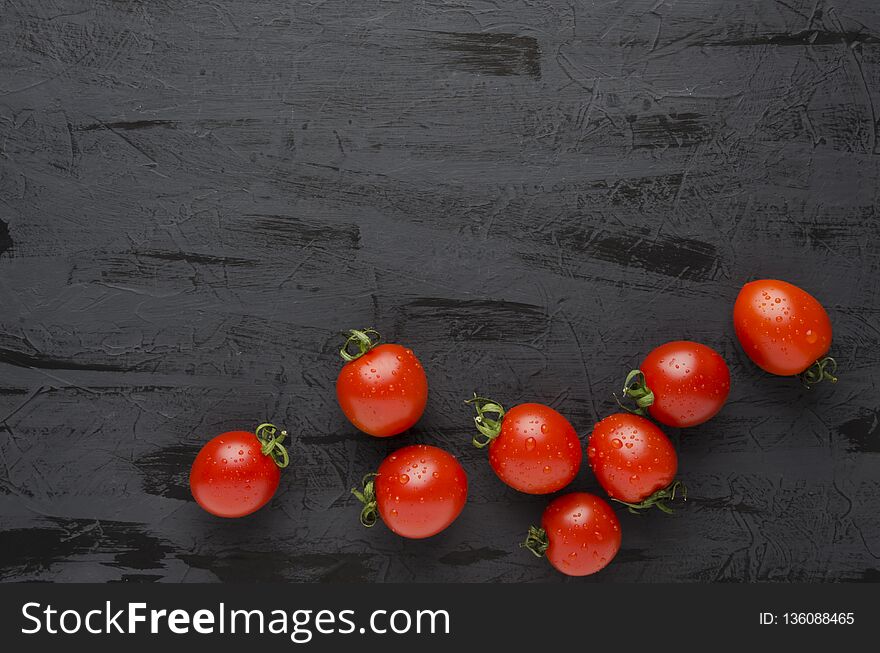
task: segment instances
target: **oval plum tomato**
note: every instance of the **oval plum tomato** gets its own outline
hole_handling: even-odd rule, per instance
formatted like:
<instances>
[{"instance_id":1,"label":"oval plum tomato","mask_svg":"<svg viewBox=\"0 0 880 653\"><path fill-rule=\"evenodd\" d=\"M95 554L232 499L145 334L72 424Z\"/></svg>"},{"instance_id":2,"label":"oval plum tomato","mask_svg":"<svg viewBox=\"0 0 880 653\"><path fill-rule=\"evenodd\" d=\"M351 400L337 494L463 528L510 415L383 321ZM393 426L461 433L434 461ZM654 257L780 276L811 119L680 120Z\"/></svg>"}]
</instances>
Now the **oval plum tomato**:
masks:
<instances>
[{"instance_id":1,"label":"oval plum tomato","mask_svg":"<svg viewBox=\"0 0 880 653\"><path fill-rule=\"evenodd\" d=\"M628 506L632 512L654 506L667 513L672 512L665 502L674 499L676 491L682 484L674 479L678 468L677 456L671 441L657 426L643 417L626 413L618 413L607 417L596 424L588 442L588 461L598 481L612 499Z\"/></svg>"},{"instance_id":2,"label":"oval plum tomato","mask_svg":"<svg viewBox=\"0 0 880 653\"><path fill-rule=\"evenodd\" d=\"M507 411L498 403L476 395L466 402L474 406L477 414L474 420L479 433L473 440L474 446L481 448L488 446L490 465L500 480L516 490L531 494L545 494L555 492L563 488L573 480L579 471L583 455L579 439L574 428L560 413L545 405L534 403L520 404ZM486 415L496 415L492 419Z\"/></svg>"},{"instance_id":3,"label":"oval plum tomato","mask_svg":"<svg viewBox=\"0 0 880 653\"><path fill-rule=\"evenodd\" d=\"M674 341L659 346L648 354L638 369L628 374L623 391L624 395L635 400L637 408L632 410L621 404L625 409L642 416L649 414L658 421L668 426L679 427L690 427L704 423L716 414L724 404L730 391L730 373L725 361L714 349L699 343L688 341Z\"/></svg>"},{"instance_id":4,"label":"oval plum tomato","mask_svg":"<svg viewBox=\"0 0 880 653\"><path fill-rule=\"evenodd\" d=\"M363 490L352 489L352 493L362 502L361 523L366 527L372 527L379 518L395 533L406 538L417 539L430 537L445 529L458 517L464 506L467 495L467 477L462 467L454 456L439 448L426 445L413 445L399 449L384 460L375 474L365 476Z\"/></svg>"},{"instance_id":5,"label":"oval plum tomato","mask_svg":"<svg viewBox=\"0 0 880 653\"><path fill-rule=\"evenodd\" d=\"M243 431L226 432L217 436L205 444L197 455L191 468L189 480L192 494L197 503L206 511L216 516L230 518L242 517L257 511L271 499L280 483L280 469L289 465L288 453L281 443L287 435L286 431L278 431L273 424L261 424L254 433Z\"/></svg>"},{"instance_id":6,"label":"oval plum tomato","mask_svg":"<svg viewBox=\"0 0 880 653\"><path fill-rule=\"evenodd\" d=\"M611 507L603 499L588 493L579 492L563 495L553 500L544 511L541 521L541 528L530 527L526 541L522 544L538 557L545 556L553 567L565 574L572 576L583 576L595 573L607 566L617 553L621 543L621 533L619 521Z\"/></svg>"},{"instance_id":7,"label":"oval plum tomato","mask_svg":"<svg viewBox=\"0 0 880 653\"><path fill-rule=\"evenodd\" d=\"M754 363L769 373L784 376L801 375L803 381L808 387L825 379L835 383L836 361L826 355L831 345L832 329L829 316L818 300L800 288L784 281L765 279L745 284L736 299L733 316L736 334L745 352Z\"/></svg>"},{"instance_id":8,"label":"oval plum tomato","mask_svg":"<svg viewBox=\"0 0 880 653\"><path fill-rule=\"evenodd\" d=\"M424 411L427 401L428 385L426 376L421 364L411 350L396 344L378 344L379 335L374 329L350 330L350 336L340 351L342 358L347 361L340 372L336 385L337 398L342 411L354 426L367 434L378 437L390 437L411 428L420 418ZM357 353L350 353L351 345L357 345Z\"/></svg>"}]
</instances>

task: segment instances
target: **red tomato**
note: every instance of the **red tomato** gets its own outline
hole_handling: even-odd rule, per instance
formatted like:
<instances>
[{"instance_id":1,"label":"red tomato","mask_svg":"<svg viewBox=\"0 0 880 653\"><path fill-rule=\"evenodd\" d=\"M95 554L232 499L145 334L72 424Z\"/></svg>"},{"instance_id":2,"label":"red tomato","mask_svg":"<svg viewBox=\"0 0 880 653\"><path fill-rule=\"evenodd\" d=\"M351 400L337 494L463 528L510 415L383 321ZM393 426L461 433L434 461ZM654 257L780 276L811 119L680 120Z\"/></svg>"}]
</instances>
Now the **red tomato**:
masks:
<instances>
[{"instance_id":1,"label":"red tomato","mask_svg":"<svg viewBox=\"0 0 880 653\"><path fill-rule=\"evenodd\" d=\"M833 382L837 380L833 375L837 367L834 359L826 357L832 338L832 329L829 316L818 300L797 286L778 280L759 280L745 284L736 299L733 316L736 334L744 350L754 363L769 373L784 376L803 374L803 380L808 385L827 379Z\"/></svg>"},{"instance_id":2,"label":"red tomato","mask_svg":"<svg viewBox=\"0 0 880 653\"><path fill-rule=\"evenodd\" d=\"M427 401L428 385L425 373L419 361L411 350L395 344L377 345L378 333L371 329L354 330L340 353L347 362L343 367L337 379L336 388L338 402L345 415L354 426L365 433L378 437L386 437L398 434L412 427L423 414ZM352 354L347 350L353 343L359 347L358 353Z\"/></svg>"},{"instance_id":3,"label":"red tomato","mask_svg":"<svg viewBox=\"0 0 880 653\"><path fill-rule=\"evenodd\" d=\"M724 404L730 391L730 376L728 367L723 359L714 349L699 343L688 341L673 341L655 348L644 360L639 369L629 373L623 392L637 401L637 409L630 411L642 416L648 413L656 420L666 425L676 427L689 427L704 423L716 414Z\"/></svg>"},{"instance_id":4,"label":"red tomato","mask_svg":"<svg viewBox=\"0 0 880 653\"><path fill-rule=\"evenodd\" d=\"M524 546L538 556L546 556L551 565L561 572L571 576L583 576L595 573L607 566L617 553L621 544L621 534L619 521L611 507L596 495L579 492L563 495L553 500L544 511L540 529L531 526Z\"/></svg>"},{"instance_id":5,"label":"red tomato","mask_svg":"<svg viewBox=\"0 0 880 653\"><path fill-rule=\"evenodd\" d=\"M430 537L445 529L457 518L464 506L467 495L467 478L463 469L454 456L439 448L425 445L413 445L399 449L384 460L376 473L365 477L363 492L353 489L352 493L364 504L361 514L361 523L367 527L373 526L379 517L394 533L407 538L418 539Z\"/></svg>"},{"instance_id":6,"label":"red tomato","mask_svg":"<svg viewBox=\"0 0 880 653\"><path fill-rule=\"evenodd\" d=\"M190 472L190 486L193 497L202 508L213 515L230 518L242 517L258 510L272 498L278 486L280 478L280 468L286 467L289 461L287 452L281 444L287 433L276 429L273 424L262 424L256 429L256 434L243 431L228 432L217 436L204 445L196 457Z\"/></svg>"},{"instance_id":7,"label":"red tomato","mask_svg":"<svg viewBox=\"0 0 880 653\"><path fill-rule=\"evenodd\" d=\"M550 407L535 403L520 404L506 412L498 403L476 395L466 403L474 405L477 412L475 423L482 436L477 436L472 440L476 447L489 446L489 459L492 469L503 482L516 490L531 494L545 494L558 491L570 483L578 473L582 460L582 450L576 431L562 415ZM486 414L495 414L498 418L488 418Z\"/></svg>"},{"instance_id":8,"label":"red tomato","mask_svg":"<svg viewBox=\"0 0 880 653\"><path fill-rule=\"evenodd\" d=\"M664 500L672 500L680 483L674 481L678 466L676 452L671 442L659 428L643 417L626 413L618 413L607 417L596 424L588 442L588 461L597 479L611 498L627 505L634 511L654 506L666 512L671 512Z\"/></svg>"}]
</instances>

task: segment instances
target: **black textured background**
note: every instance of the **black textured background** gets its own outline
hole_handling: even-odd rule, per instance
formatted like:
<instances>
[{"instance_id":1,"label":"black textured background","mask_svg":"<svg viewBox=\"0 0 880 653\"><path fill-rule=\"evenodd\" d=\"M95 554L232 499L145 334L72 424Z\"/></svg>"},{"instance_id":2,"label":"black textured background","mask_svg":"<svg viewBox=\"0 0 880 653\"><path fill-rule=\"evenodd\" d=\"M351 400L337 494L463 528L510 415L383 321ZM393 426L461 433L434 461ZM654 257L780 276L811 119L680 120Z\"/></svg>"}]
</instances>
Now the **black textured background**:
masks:
<instances>
[{"instance_id":1,"label":"black textured background","mask_svg":"<svg viewBox=\"0 0 880 653\"><path fill-rule=\"evenodd\" d=\"M563 411L586 437L595 421L614 409L610 394L647 351L668 339L691 338L717 347L732 366L730 402L716 419L686 432L671 430L691 499L674 517L621 515L625 540L616 561L592 581L880 581L880 437L878 419L880 225L878 221L880 12L875 1L628 0L587 2L393 1L0 1L0 578L7 580L559 581L564 579L517 545L548 499L517 494L494 478L482 452L470 449L471 419L461 400L476 388L508 404L538 399ZM766 376L746 359L733 338L730 310L740 284L757 277L782 277L814 293L832 314L841 383L807 392L794 380ZM383 527L364 531L348 490L392 449L413 442L436 443L459 455L470 477L470 502L455 525L429 541L401 541ZM414 349L430 374L431 396L426 416L410 434L383 442L355 432L334 404L339 330L366 325ZM294 432L293 464L270 507L247 519L224 522L204 514L188 496L187 469L200 444L223 430L250 428L268 418ZM586 465L571 489L596 489Z\"/></svg>"}]
</instances>

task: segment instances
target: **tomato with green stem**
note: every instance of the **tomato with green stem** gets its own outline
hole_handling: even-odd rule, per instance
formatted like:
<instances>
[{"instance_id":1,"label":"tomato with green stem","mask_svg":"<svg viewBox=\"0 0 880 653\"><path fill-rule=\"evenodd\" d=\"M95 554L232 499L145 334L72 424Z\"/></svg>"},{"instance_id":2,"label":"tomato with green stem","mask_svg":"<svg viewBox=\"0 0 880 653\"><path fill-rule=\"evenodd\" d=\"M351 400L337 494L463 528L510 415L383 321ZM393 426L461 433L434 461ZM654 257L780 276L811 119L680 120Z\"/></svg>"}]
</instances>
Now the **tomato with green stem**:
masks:
<instances>
[{"instance_id":1,"label":"tomato with green stem","mask_svg":"<svg viewBox=\"0 0 880 653\"><path fill-rule=\"evenodd\" d=\"M473 439L473 445L479 448L488 447L490 465L500 480L516 490L531 494L545 494L555 492L567 486L576 476L580 468L583 454L577 433L565 417L546 405L535 403L520 404L506 411L498 402L475 395L466 402L476 409L475 424L479 433Z\"/></svg>"},{"instance_id":2,"label":"tomato with green stem","mask_svg":"<svg viewBox=\"0 0 880 653\"><path fill-rule=\"evenodd\" d=\"M817 299L799 287L781 280L763 279L745 284L737 296L733 313L735 332L745 352L754 363L771 374L783 376L799 375L805 386L809 387L824 380L836 382L837 361L827 356L832 340L832 326L827 312Z\"/></svg>"},{"instance_id":3,"label":"tomato with green stem","mask_svg":"<svg viewBox=\"0 0 880 653\"><path fill-rule=\"evenodd\" d=\"M588 493L579 492L563 495L553 500L547 507L542 516L540 528L530 527L525 542L521 545L539 557L546 557L552 566L562 573L572 576L583 576L593 574L606 567L618 553L622 538L619 520L609 504L597 496Z\"/></svg>"},{"instance_id":4,"label":"tomato with green stem","mask_svg":"<svg viewBox=\"0 0 880 653\"><path fill-rule=\"evenodd\" d=\"M379 344L380 336L375 330L370 328L362 330L352 330L339 354L346 362L339 373L336 384L337 400L344 414L357 429L376 437L387 437L396 435L411 428L422 416L427 402L428 384L424 369L412 350L397 344Z\"/></svg>"},{"instance_id":5,"label":"tomato with green stem","mask_svg":"<svg viewBox=\"0 0 880 653\"><path fill-rule=\"evenodd\" d=\"M649 415L664 425L682 428L695 426L704 423L718 413L726 401L730 390L730 372L724 360L714 349L702 344L690 341L674 341L658 346L647 355L638 369L631 371L625 381L623 395L634 400L636 408L631 408L620 402L621 407L635 414L643 416Z\"/></svg>"},{"instance_id":6,"label":"tomato with green stem","mask_svg":"<svg viewBox=\"0 0 880 653\"><path fill-rule=\"evenodd\" d=\"M362 490L352 489L352 493L363 504L360 519L363 526L372 527L380 519L395 533L406 538L421 539L435 535L451 525L463 509L467 496L467 476L456 458L442 449L426 445L412 445L400 449L389 455L381 464L376 473L365 476Z\"/></svg>"},{"instance_id":7,"label":"tomato with green stem","mask_svg":"<svg viewBox=\"0 0 880 653\"><path fill-rule=\"evenodd\" d=\"M217 436L205 444L197 455L191 468L189 479L191 493L198 504L206 511L216 516L228 518L236 518L248 515L260 509L274 496L280 481L280 470L289 465L289 455L282 443L288 433L271 424L265 423L258 426L255 433L240 431L227 432Z\"/></svg>"},{"instance_id":8,"label":"tomato with green stem","mask_svg":"<svg viewBox=\"0 0 880 653\"><path fill-rule=\"evenodd\" d=\"M666 513L673 512L666 502L674 500L677 492L685 492L681 482L675 479L678 469L678 460L674 447L668 437L652 422L642 417L627 413L617 413L605 418L595 425L587 446L588 461L598 481L611 499L627 506L631 512L636 513L644 509L655 507Z\"/></svg>"}]
</instances>

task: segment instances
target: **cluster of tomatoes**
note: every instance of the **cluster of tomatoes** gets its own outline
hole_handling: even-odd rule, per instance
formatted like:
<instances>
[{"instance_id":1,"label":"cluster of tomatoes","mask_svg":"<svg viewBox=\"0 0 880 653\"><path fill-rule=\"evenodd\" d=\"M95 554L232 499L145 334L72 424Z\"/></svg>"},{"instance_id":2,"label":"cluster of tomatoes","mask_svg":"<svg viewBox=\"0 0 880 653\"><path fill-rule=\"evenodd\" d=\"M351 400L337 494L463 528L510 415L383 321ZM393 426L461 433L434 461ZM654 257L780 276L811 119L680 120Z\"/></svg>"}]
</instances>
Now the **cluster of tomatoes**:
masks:
<instances>
[{"instance_id":1,"label":"cluster of tomatoes","mask_svg":"<svg viewBox=\"0 0 880 653\"><path fill-rule=\"evenodd\" d=\"M607 416L595 425L587 443L587 462L609 498L635 513L652 507L671 513L670 503L685 490L676 476L679 464L673 443L650 418L668 427L688 428L708 421L723 407L730 391L730 374L724 359L711 347L691 341L672 341L655 348L626 378L620 412ZM782 376L799 375L808 387L824 379L835 381L835 360L826 357L832 337L829 315L815 298L796 286L775 279L746 283L735 302L733 318L736 334L746 354L765 371ZM574 427L557 411L540 403L524 403L505 410L500 403L475 394L468 402L476 411L474 446L488 449L489 464L500 480L516 490L530 494L551 494L566 488L578 474L583 458L582 444ZM459 515L467 499L467 475L455 456L437 447L420 444L400 448L383 461L376 472L365 476L362 488L351 491L362 504L360 522L369 528L380 520L395 533L406 538L427 538L447 528ZM412 350L396 344L379 344L378 332L353 330L340 352L345 362L337 380L337 399L344 414L357 429L376 437L392 437L412 427L420 419L428 400L428 382L423 368ZM191 468L190 483L194 499L207 511L220 517L241 517L260 509L275 494L282 468L290 462L283 441L288 434L271 424L262 424L254 432L229 432L216 437L203 447ZM524 546L567 575L582 576L598 572L616 556L621 543L621 524L610 504L592 493L572 492L553 499L544 510L540 527L529 527Z\"/></svg>"}]
</instances>

